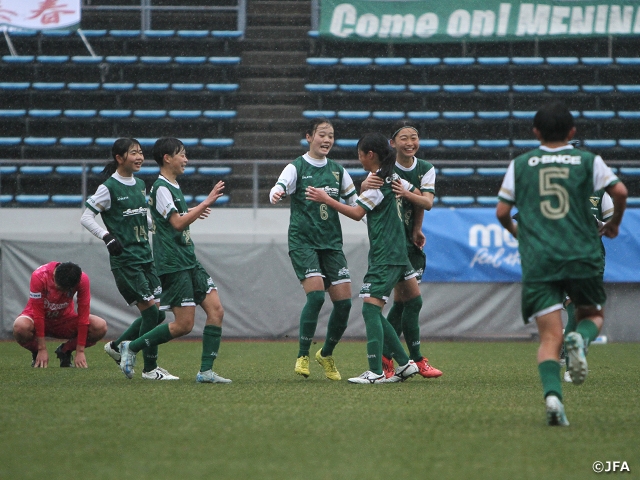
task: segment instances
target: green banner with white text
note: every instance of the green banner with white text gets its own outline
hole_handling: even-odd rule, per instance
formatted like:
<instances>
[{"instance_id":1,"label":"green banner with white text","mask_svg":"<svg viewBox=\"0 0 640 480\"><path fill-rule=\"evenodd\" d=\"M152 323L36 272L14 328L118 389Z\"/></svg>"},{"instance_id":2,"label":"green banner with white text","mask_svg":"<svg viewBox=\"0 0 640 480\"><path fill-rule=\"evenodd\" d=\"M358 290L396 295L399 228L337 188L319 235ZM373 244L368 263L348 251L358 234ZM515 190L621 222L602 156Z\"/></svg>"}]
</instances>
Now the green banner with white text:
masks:
<instances>
[{"instance_id":1,"label":"green banner with white text","mask_svg":"<svg viewBox=\"0 0 640 480\"><path fill-rule=\"evenodd\" d=\"M615 36L640 36L640 0L555 0L537 3L521 1L474 0L352 0L347 2L335 0L321 0L321 7L319 32L322 37L336 40L353 41L408 43L467 41L505 41L538 39L573 39Z\"/></svg>"}]
</instances>

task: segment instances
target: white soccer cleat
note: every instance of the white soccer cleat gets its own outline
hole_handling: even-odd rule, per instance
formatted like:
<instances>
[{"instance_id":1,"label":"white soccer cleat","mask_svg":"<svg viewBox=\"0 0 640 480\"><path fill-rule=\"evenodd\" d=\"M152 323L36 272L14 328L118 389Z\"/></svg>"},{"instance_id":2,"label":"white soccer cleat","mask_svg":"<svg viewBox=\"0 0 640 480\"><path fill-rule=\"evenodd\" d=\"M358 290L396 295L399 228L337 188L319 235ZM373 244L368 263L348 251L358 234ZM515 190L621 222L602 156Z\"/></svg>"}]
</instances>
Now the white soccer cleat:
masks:
<instances>
[{"instance_id":1,"label":"white soccer cleat","mask_svg":"<svg viewBox=\"0 0 640 480\"><path fill-rule=\"evenodd\" d=\"M221 383L225 384L232 383L232 380L223 377L211 370L203 372L198 372L196 379L196 383Z\"/></svg>"},{"instance_id":2,"label":"white soccer cleat","mask_svg":"<svg viewBox=\"0 0 640 480\"><path fill-rule=\"evenodd\" d=\"M120 344L120 355L121 353L120 367L122 371L128 379L132 379L134 375L134 369L136 358L136 354L130 351L129 346L130 341L125 341Z\"/></svg>"},{"instance_id":3,"label":"white soccer cleat","mask_svg":"<svg viewBox=\"0 0 640 480\"><path fill-rule=\"evenodd\" d=\"M348 381L349 383L358 384L376 384L385 383L386 378L384 374L377 374L371 371L366 371L357 377L349 378Z\"/></svg>"},{"instance_id":4,"label":"white soccer cleat","mask_svg":"<svg viewBox=\"0 0 640 480\"><path fill-rule=\"evenodd\" d=\"M569 423L566 417L563 404L556 395L550 395L545 398L547 417L547 425L552 426L569 426Z\"/></svg>"},{"instance_id":5,"label":"white soccer cleat","mask_svg":"<svg viewBox=\"0 0 640 480\"><path fill-rule=\"evenodd\" d=\"M118 365L120 364L121 356L120 352L119 352L113 348L112 343L114 343L110 341L105 344L104 349L105 353L109 355Z\"/></svg>"},{"instance_id":6,"label":"white soccer cleat","mask_svg":"<svg viewBox=\"0 0 640 480\"><path fill-rule=\"evenodd\" d=\"M572 379L570 373L567 369L567 371L565 371L563 378L564 382L571 383L574 381Z\"/></svg>"},{"instance_id":7,"label":"white soccer cleat","mask_svg":"<svg viewBox=\"0 0 640 480\"><path fill-rule=\"evenodd\" d=\"M419 372L419 368L413 360L409 360L409 362L405 365L396 367L394 375L386 379L386 383L395 383L402 382L406 380Z\"/></svg>"},{"instance_id":8,"label":"white soccer cleat","mask_svg":"<svg viewBox=\"0 0 640 480\"><path fill-rule=\"evenodd\" d=\"M565 339L566 353L568 360L568 371L574 384L577 385L581 385L585 381L588 371L588 367L585 352L584 341L581 335L576 332L570 332Z\"/></svg>"},{"instance_id":9,"label":"white soccer cleat","mask_svg":"<svg viewBox=\"0 0 640 480\"><path fill-rule=\"evenodd\" d=\"M175 376L171 374L166 370L160 367L156 367L155 369L149 372L142 372L142 378L150 380L179 380L179 377Z\"/></svg>"}]
</instances>

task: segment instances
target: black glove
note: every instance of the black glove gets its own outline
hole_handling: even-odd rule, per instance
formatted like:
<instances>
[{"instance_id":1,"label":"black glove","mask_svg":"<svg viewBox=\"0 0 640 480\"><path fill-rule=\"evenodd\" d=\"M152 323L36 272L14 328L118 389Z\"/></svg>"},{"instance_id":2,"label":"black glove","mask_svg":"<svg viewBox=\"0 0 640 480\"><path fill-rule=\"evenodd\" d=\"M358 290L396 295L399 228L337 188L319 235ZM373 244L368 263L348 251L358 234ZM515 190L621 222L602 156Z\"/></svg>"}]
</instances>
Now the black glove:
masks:
<instances>
[{"instance_id":1,"label":"black glove","mask_svg":"<svg viewBox=\"0 0 640 480\"><path fill-rule=\"evenodd\" d=\"M106 245L110 255L114 256L118 256L123 253L123 249L122 245L118 239L112 234L109 233L103 237L103 240Z\"/></svg>"}]
</instances>

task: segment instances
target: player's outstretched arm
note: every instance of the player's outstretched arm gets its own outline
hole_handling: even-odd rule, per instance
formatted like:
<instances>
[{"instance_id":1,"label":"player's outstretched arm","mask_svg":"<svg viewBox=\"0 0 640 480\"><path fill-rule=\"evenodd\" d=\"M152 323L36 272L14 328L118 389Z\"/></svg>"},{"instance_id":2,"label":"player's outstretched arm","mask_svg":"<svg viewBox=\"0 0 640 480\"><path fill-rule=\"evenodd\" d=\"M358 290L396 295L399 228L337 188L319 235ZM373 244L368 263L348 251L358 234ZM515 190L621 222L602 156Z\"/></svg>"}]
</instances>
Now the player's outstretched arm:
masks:
<instances>
[{"instance_id":1,"label":"player's outstretched arm","mask_svg":"<svg viewBox=\"0 0 640 480\"><path fill-rule=\"evenodd\" d=\"M344 215L354 220L359 221L366 215L366 211L358 205L350 206L342 203L330 197L323 189L312 187L311 186L306 189L305 194L307 199L319 203L323 203Z\"/></svg>"},{"instance_id":2,"label":"player's outstretched arm","mask_svg":"<svg viewBox=\"0 0 640 480\"><path fill-rule=\"evenodd\" d=\"M496 210L496 215L502 226L513 235L514 238L517 238L517 225L512 221L511 213L512 205L503 201L499 201Z\"/></svg>"},{"instance_id":3,"label":"player's outstretched arm","mask_svg":"<svg viewBox=\"0 0 640 480\"><path fill-rule=\"evenodd\" d=\"M181 232L203 215L205 219L207 215L205 211L219 198L223 195L224 185L224 181L219 181L214 187L206 198L198 205L188 210L187 214L180 215L175 212L168 218L169 223L171 224L173 228Z\"/></svg>"},{"instance_id":4,"label":"player's outstretched arm","mask_svg":"<svg viewBox=\"0 0 640 480\"><path fill-rule=\"evenodd\" d=\"M393 192L399 197L405 198L415 206L419 207L425 210L432 210L434 195L429 192L421 192L410 185L399 180L395 180L392 184Z\"/></svg>"},{"instance_id":5,"label":"player's outstretched arm","mask_svg":"<svg viewBox=\"0 0 640 480\"><path fill-rule=\"evenodd\" d=\"M614 206L614 211L611 217L600 229L600 234L609 238L615 238L619 232L619 227L622 220L623 214L626 208L626 202L628 194L627 188L621 181L611 186L606 188L607 193L611 196Z\"/></svg>"}]
</instances>

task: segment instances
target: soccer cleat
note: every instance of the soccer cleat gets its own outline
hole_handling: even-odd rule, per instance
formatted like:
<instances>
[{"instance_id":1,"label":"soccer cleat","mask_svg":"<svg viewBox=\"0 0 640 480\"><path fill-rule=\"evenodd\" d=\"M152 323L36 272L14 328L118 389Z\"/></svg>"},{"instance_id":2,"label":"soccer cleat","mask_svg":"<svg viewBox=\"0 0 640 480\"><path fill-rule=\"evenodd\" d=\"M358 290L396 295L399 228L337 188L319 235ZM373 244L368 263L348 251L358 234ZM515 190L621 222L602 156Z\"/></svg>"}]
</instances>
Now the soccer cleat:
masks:
<instances>
[{"instance_id":1,"label":"soccer cleat","mask_svg":"<svg viewBox=\"0 0 640 480\"><path fill-rule=\"evenodd\" d=\"M196 383L221 383L225 384L232 383L232 380L223 377L219 375L211 370L208 370L204 372L198 372L196 378Z\"/></svg>"},{"instance_id":2,"label":"soccer cleat","mask_svg":"<svg viewBox=\"0 0 640 480\"><path fill-rule=\"evenodd\" d=\"M337 381L341 380L341 376L337 369L335 365L335 361L331 355L324 357L321 355L322 349L317 351L315 357L317 362L321 365L324 370L326 378Z\"/></svg>"},{"instance_id":3,"label":"soccer cleat","mask_svg":"<svg viewBox=\"0 0 640 480\"><path fill-rule=\"evenodd\" d=\"M382 357L382 361L383 373L387 379L392 377L395 373L394 362L393 364L393 359L388 358L383 355Z\"/></svg>"},{"instance_id":4,"label":"soccer cleat","mask_svg":"<svg viewBox=\"0 0 640 480\"><path fill-rule=\"evenodd\" d=\"M570 373L567 369L567 371L565 371L563 378L564 382L571 383L574 381L572 379Z\"/></svg>"},{"instance_id":5,"label":"soccer cleat","mask_svg":"<svg viewBox=\"0 0 640 480\"><path fill-rule=\"evenodd\" d=\"M574 384L577 385L581 385L585 381L588 371L588 367L585 352L584 341L581 335L576 332L570 332L565 339L566 350L566 354L568 361L568 371Z\"/></svg>"},{"instance_id":6,"label":"soccer cleat","mask_svg":"<svg viewBox=\"0 0 640 480\"><path fill-rule=\"evenodd\" d=\"M409 362L405 365L396 367L395 371L393 376L385 380L385 382L390 383L395 383L402 382L406 380L415 374L419 373L419 368L413 360L409 360Z\"/></svg>"},{"instance_id":7,"label":"soccer cleat","mask_svg":"<svg viewBox=\"0 0 640 480\"><path fill-rule=\"evenodd\" d=\"M31 367L34 367L36 362L38 352L36 351L32 351L32 358Z\"/></svg>"},{"instance_id":8,"label":"soccer cleat","mask_svg":"<svg viewBox=\"0 0 640 480\"><path fill-rule=\"evenodd\" d=\"M166 370L160 367L157 367L149 372L142 371L142 379L157 380L177 380L180 378L171 374Z\"/></svg>"},{"instance_id":9,"label":"soccer cleat","mask_svg":"<svg viewBox=\"0 0 640 480\"><path fill-rule=\"evenodd\" d=\"M105 344L104 349L105 353L107 353L118 365L120 364L121 356L120 352L114 348L113 344L114 343L110 341Z\"/></svg>"},{"instance_id":10,"label":"soccer cleat","mask_svg":"<svg viewBox=\"0 0 640 480\"><path fill-rule=\"evenodd\" d=\"M310 376L309 363L309 356L302 356L297 358L294 370L296 374L301 375L306 378Z\"/></svg>"},{"instance_id":11,"label":"soccer cleat","mask_svg":"<svg viewBox=\"0 0 640 480\"><path fill-rule=\"evenodd\" d=\"M136 358L136 354L130 351L129 347L130 341L125 341L120 344L120 351L121 357L120 364L120 368L125 375L128 379L132 379L134 374L134 369Z\"/></svg>"},{"instance_id":12,"label":"soccer cleat","mask_svg":"<svg viewBox=\"0 0 640 480\"><path fill-rule=\"evenodd\" d=\"M385 378L384 374L377 374L370 371L366 371L357 377L349 378L348 381L349 383L358 384L378 384L385 383Z\"/></svg>"},{"instance_id":13,"label":"soccer cleat","mask_svg":"<svg viewBox=\"0 0 640 480\"><path fill-rule=\"evenodd\" d=\"M55 351L57 357L60 361L60 367L65 368L74 367L73 362L73 356L71 351L65 352L63 350L64 343L57 347Z\"/></svg>"},{"instance_id":14,"label":"soccer cleat","mask_svg":"<svg viewBox=\"0 0 640 480\"><path fill-rule=\"evenodd\" d=\"M552 426L568 426L570 425L566 417L563 404L556 395L550 395L545 398L547 417L547 425Z\"/></svg>"},{"instance_id":15,"label":"soccer cleat","mask_svg":"<svg viewBox=\"0 0 640 480\"><path fill-rule=\"evenodd\" d=\"M420 375L425 378L437 378L442 376L442 371L431 366L428 361L427 357L422 357L422 359L416 362L415 362L419 370Z\"/></svg>"}]
</instances>

